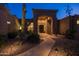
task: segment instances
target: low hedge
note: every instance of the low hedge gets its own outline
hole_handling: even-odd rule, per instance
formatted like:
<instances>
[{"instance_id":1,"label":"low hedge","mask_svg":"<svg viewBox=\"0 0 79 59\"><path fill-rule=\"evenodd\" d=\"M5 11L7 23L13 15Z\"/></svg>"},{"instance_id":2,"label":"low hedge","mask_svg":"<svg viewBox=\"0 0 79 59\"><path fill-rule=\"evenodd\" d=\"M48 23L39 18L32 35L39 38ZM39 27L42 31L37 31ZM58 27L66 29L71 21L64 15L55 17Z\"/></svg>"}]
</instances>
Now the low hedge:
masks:
<instances>
[{"instance_id":1,"label":"low hedge","mask_svg":"<svg viewBox=\"0 0 79 59\"><path fill-rule=\"evenodd\" d=\"M27 37L27 42L32 43L40 43L40 38L38 34L32 33Z\"/></svg>"},{"instance_id":2,"label":"low hedge","mask_svg":"<svg viewBox=\"0 0 79 59\"><path fill-rule=\"evenodd\" d=\"M70 30L67 30L65 34L65 37L69 39L75 39L75 36L76 30L74 29Z\"/></svg>"},{"instance_id":3,"label":"low hedge","mask_svg":"<svg viewBox=\"0 0 79 59\"><path fill-rule=\"evenodd\" d=\"M14 39L18 34L17 30L16 32L11 32L7 34L9 39Z\"/></svg>"},{"instance_id":4,"label":"low hedge","mask_svg":"<svg viewBox=\"0 0 79 59\"><path fill-rule=\"evenodd\" d=\"M0 35L0 47L5 44L7 39L5 35Z\"/></svg>"}]
</instances>

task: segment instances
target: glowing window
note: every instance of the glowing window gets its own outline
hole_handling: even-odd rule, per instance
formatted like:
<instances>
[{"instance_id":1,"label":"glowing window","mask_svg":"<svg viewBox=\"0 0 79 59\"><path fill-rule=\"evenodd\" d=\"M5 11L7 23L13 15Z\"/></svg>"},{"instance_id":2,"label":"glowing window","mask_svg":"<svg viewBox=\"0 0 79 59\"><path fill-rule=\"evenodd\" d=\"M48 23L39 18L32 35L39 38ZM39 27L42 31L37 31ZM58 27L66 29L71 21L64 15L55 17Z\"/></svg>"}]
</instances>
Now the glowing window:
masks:
<instances>
[{"instance_id":1,"label":"glowing window","mask_svg":"<svg viewBox=\"0 0 79 59\"><path fill-rule=\"evenodd\" d=\"M21 30L22 29L21 25L19 29Z\"/></svg>"},{"instance_id":2,"label":"glowing window","mask_svg":"<svg viewBox=\"0 0 79 59\"><path fill-rule=\"evenodd\" d=\"M77 24L79 24L79 20L77 20Z\"/></svg>"},{"instance_id":3,"label":"glowing window","mask_svg":"<svg viewBox=\"0 0 79 59\"><path fill-rule=\"evenodd\" d=\"M7 24L11 24L11 22L9 21L7 21Z\"/></svg>"}]
</instances>

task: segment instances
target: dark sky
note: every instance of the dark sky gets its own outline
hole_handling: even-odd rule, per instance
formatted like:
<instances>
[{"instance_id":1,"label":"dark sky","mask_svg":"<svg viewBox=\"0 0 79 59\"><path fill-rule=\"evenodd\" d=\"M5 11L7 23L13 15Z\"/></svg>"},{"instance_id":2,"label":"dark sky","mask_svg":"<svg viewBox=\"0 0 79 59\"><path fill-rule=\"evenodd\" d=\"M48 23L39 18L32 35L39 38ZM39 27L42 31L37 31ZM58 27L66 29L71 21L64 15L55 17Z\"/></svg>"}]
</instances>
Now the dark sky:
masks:
<instances>
[{"instance_id":1,"label":"dark sky","mask_svg":"<svg viewBox=\"0 0 79 59\"><path fill-rule=\"evenodd\" d=\"M63 18L67 16L66 9L67 9L67 5L71 6L69 7L73 9L72 11L72 15L79 14L79 4L75 3L70 4L64 3L26 3L26 10L27 8L26 18L30 19L33 18L32 11L33 8L37 9L35 8L42 9L51 9L58 10L57 17L59 19ZM11 3L7 4L7 7L12 15L16 15L18 18L22 18L22 3Z\"/></svg>"}]
</instances>

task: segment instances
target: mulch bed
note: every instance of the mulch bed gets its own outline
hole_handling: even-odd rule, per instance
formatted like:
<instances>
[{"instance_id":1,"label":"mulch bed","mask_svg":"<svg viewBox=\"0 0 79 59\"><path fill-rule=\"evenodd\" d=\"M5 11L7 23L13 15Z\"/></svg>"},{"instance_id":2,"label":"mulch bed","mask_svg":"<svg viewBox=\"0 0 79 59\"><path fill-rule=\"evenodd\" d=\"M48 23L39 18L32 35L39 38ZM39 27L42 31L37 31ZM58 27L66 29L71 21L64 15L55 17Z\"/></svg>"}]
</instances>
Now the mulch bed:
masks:
<instances>
[{"instance_id":1,"label":"mulch bed","mask_svg":"<svg viewBox=\"0 0 79 59\"><path fill-rule=\"evenodd\" d=\"M49 54L50 55L59 55L60 57L60 55L64 56L62 55L71 56L79 56L79 40L73 40L62 38L64 39L55 39L55 41L56 41ZM55 54L55 52L56 51L60 54ZM62 51L64 52L61 52Z\"/></svg>"},{"instance_id":2,"label":"mulch bed","mask_svg":"<svg viewBox=\"0 0 79 59\"><path fill-rule=\"evenodd\" d=\"M39 44L27 43L29 42L27 42L23 44L21 42L15 41L16 42L11 42L4 45L0 50L0 56L14 56L24 52L36 46L37 45ZM40 44L42 42L41 40Z\"/></svg>"}]
</instances>

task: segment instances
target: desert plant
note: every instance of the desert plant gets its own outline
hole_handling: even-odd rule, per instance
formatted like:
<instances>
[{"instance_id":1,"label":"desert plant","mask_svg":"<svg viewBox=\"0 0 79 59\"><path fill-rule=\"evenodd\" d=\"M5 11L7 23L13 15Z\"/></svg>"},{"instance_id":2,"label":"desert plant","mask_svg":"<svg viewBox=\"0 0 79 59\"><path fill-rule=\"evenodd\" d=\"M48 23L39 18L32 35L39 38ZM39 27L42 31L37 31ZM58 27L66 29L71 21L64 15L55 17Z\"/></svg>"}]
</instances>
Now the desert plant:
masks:
<instances>
[{"instance_id":1,"label":"desert plant","mask_svg":"<svg viewBox=\"0 0 79 59\"><path fill-rule=\"evenodd\" d=\"M16 32L12 32L8 33L8 38L10 39L14 39L18 34L17 30Z\"/></svg>"},{"instance_id":2,"label":"desert plant","mask_svg":"<svg viewBox=\"0 0 79 59\"><path fill-rule=\"evenodd\" d=\"M6 36L4 35L0 35L0 47L6 43Z\"/></svg>"},{"instance_id":3,"label":"desert plant","mask_svg":"<svg viewBox=\"0 0 79 59\"><path fill-rule=\"evenodd\" d=\"M33 33L29 34L29 36L27 38L27 42L32 43L37 43L35 44L40 43L40 39L38 34L34 33Z\"/></svg>"},{"instance_id":4,"label":"desert plant","mask_svg":"<svg viewBox=\"0 0 79 59\"><path fill-rule=\"evenodd\" d=\"M22 32L18 35L19 39L22 43L22 44L27 43L39 43L40 41L39 35L34 33L30 31L26 31L28 32Z\"/></svg>"},{"instance_id":5,"label":"desert plant","mask_svg":"<svg viewBox=\"0 0 79 59\"><path fill-rule=\"evenodd\" d=\"M65 37L69 39L74 39L75 37L76 30L74 29L70 29L65 32Z\"/></svg>"}]
</instances>

